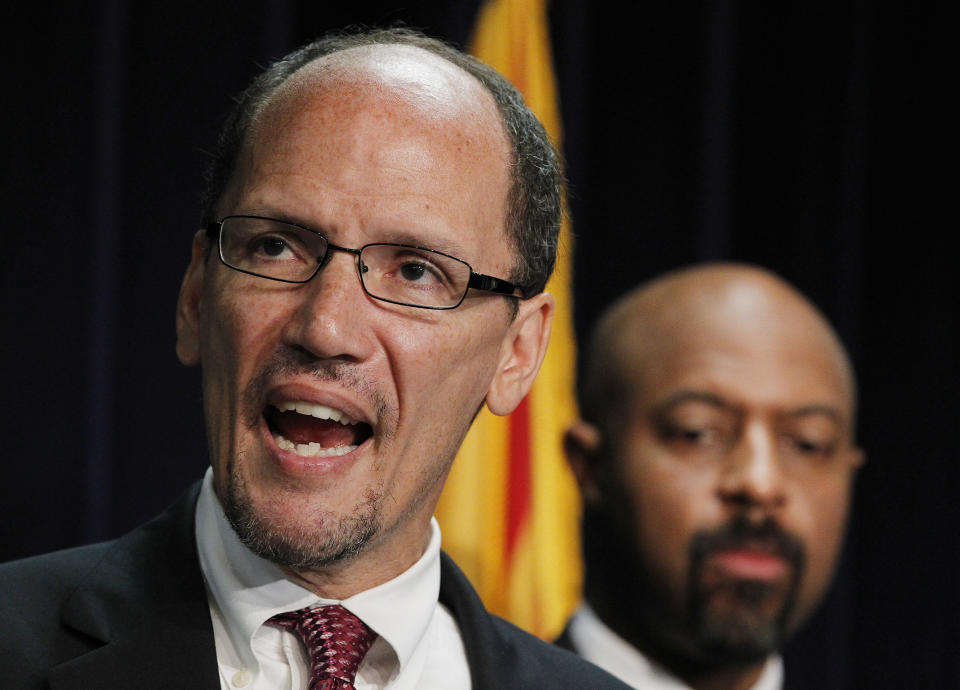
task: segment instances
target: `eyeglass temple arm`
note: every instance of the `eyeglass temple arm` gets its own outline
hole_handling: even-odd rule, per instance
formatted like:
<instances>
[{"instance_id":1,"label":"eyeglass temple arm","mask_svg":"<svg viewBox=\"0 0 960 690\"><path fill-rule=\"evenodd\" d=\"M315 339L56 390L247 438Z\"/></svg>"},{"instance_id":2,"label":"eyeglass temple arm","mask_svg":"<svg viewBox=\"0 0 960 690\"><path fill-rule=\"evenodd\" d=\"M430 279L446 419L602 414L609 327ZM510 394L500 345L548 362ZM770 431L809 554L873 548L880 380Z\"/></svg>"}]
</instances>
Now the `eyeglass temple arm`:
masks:
<instances>
[{"instance_id":1,"label":"eyeglass temple arm","mask_svg":"<svg viewBox=\"0 0 960 690\"><path fill-rule=\"evenodd\" d=\"M501 294L523 297L522 291L515 285L508 281L487 275L471 272L470 279L467 286L470 288Z\"/></svg>"}]
</instances>

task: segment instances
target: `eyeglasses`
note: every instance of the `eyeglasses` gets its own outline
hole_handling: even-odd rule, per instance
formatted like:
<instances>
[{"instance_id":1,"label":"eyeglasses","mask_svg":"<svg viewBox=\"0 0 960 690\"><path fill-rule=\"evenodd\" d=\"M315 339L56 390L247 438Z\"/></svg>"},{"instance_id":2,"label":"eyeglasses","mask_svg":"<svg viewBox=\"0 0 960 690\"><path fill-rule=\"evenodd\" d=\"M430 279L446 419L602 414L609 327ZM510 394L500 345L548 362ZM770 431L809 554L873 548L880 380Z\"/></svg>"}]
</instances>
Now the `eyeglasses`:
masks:
<instances>
[{"instance_id":1,"label":"eyeglasses","mask_svg":"<svg viewBox=\"0 0 960 690\"><path fill-rule=\"evenodd\" d=\"M306 283L315 276L329 259L332 251L340 251L355 255L361 284L366 294L376 299L395 304L437 310L454 309L462 303L469 289L522 298L520 289L508 281L474 272L466 262L442 252L415 246L392 243L371 243L356 249L334 245L316 231L291 223L257 216L234 215L209 224L205 230L211 240L218 238L219 254L222 263L232 269L255 276L287 283Z\"/></svg>"}]
</instances>

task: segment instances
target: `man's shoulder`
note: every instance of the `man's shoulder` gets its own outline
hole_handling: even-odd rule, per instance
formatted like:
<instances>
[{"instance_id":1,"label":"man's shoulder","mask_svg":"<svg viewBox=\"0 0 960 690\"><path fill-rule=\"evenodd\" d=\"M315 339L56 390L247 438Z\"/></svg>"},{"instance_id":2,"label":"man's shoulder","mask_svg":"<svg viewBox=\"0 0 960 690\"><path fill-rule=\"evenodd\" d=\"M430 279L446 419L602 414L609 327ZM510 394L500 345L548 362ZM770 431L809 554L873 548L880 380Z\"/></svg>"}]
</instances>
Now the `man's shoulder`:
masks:
<instances>
[{"instance_id":1,"label":"man's shoulder","mask_svg":"<svg viewBox=\"0 0 960 690\"><path fill-rule=\"evenodd\" d=\"M36 575L43 576L48 573L54 572L59 573L64 569L72 569L84 564L89 563L91 558L97 558L108 550L113 541L106 541L98 543L75 547L27 557L0 563L0 576L7 578L27 577Z\"/></svg>"},{"instance_id":2,"label":"man's shoulder","mask_svg":"<svg viewBox=\"0 0 960 690\"><path fill-rule=\"evenodd\" d=\"M65 604L76 590L92 577L110 549L111 543L106 542L87 546L78 547L0 564L0 672L0 683L5 687L27 688L40 687L44 681L45 669L62 659L60 654L80 653L87 648L84 644L63 637L61 630L61 616Z\"/></svg>"},{"instance_id":3,"label":"man's shoulder","mask_svg":"<svg viewBox=\"0 0 960 690\"><path fill-rule=\"evenodd\" d=\"M542 640L496 616L492 616L495 625L500 628L505 639L510 640L515 649L517 662L524 665L524 677L529 679L529 684L522 687L590 688L626 688L620 681L598 667L572 652Z\"/></svg>"},{"instance_id":4,"label":"man's shoulder","mask_svg":"<svg viewBox=\"0 0 960 690\"><path fill-rule=\"evenodd\" d=\"M91 575L109 551L114 542L103 542L25 558L0 564L0 610L4 620L10 620L6 617L22 610L31 610L36 614L57 604Z\"/></svg>"},{"instance_id":5,"label":"man's shoulder","mask_svg":"<svg viewBox=\"0 0 960 690\"><path fill-rule=\"evenodd\" d=\"M128 678L136 677L138 665L154 663L167 650L189 645L190 649L178 658L197 658L213 651L213 637L202 577L197 561L192 516L197 491L192 486L169 510L116 540L78 547L0 564L0 685L4 688L47 688L48 677L60 671L82 688L76 665L62 666L83 657L88 677L124 688L129 685L117 675L125 663ZM112 646L101 656L101 649L108 643Z\"/></svg>"},{"instance_id":6,"label":"man's shoulder","mask_svg":"<svg viewBox=\"0 0 960 690\"><path fill-rule=\"evenodd\" d=\"M190 486L168 510L117 539L62 550L12 561L0 564L0 603L23 601L25 597L49 598L51 594L61 593L67 595L83 583L102 579L109 572L121 569L136 569L151 572L158 563L178 553L172 548L175 544L181 552L194 549L192 535L192 508L196 500L197 486Z\"/></svg>"},{"instance_id":7,"label":"man's shoulder","mask_svg":"<svg viewBox=\"0 0 960 690\"><path fill-rule=\"evenodd\" d=\"M538 689L561 688L621 689L627 687L612 676L574 654L543 641L505 620L487 612L465 576L447 555L443 553L440 602L449 609L457 622L463 639L475 687L505 687Z\"/></svg>"}]
</instances>

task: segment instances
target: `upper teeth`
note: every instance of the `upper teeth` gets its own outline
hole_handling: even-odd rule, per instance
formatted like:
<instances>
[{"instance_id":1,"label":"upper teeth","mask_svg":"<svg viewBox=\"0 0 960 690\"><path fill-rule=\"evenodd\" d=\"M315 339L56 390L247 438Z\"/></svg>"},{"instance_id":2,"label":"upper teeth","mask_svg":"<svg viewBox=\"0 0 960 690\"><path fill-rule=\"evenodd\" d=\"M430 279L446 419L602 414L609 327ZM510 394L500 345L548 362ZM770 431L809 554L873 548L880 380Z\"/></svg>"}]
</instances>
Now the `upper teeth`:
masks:
<instances>
[{"instance_id":1,"label":"upper teeth","mask_svg":"<svg viewBox=\"0 0 960 690\"><path fill-rule=\"evenodd\" d=\"M295 411L300 414L312 416L321 419L329 419L338 422L343 425L354 425L358 422L341 411L329 406L302 401L288 401L277 404L277 407L282 411Z\"/></svg>"}]
</instances>

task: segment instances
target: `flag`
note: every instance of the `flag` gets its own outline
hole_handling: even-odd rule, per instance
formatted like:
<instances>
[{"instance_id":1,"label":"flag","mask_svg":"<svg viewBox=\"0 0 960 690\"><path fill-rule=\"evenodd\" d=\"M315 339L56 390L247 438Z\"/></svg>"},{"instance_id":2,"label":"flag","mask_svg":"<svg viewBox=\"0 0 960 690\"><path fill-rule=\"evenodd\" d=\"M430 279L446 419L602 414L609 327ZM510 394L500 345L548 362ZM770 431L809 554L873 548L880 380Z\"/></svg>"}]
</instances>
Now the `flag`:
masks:
<instances>
[{"instance_id":1,"label":"flag","mask_svg":"<svg viewBox=\"0 0 960 690\"><path fill-rule=\"evenodd\" d=\"M573 398L575 353L572 318L571 276L572 248L570 229L564 221L555 273L546 288L557 299L551 341L542 367L530 393L510 417L497 417L484 408L472 427L455 462L437 509L445 550L458 562L478 591L488 609L546 640L558 635L580 597L581 576L578 521L579 500L575 483L562 455L562 433L577 415ZM527 104L543 123L558 150L561 142L561 128L549 39L546 0L486 0L480 11L470 48L471 53L506 76L523 94Z\"/></svg>"}]
</instances>

